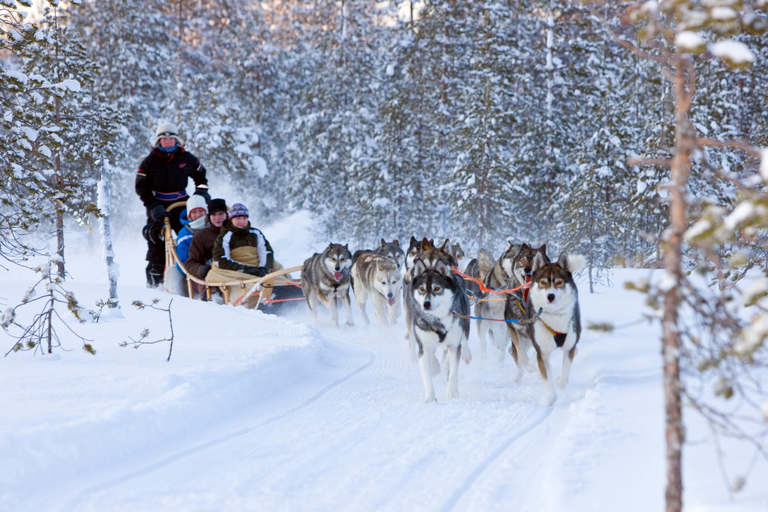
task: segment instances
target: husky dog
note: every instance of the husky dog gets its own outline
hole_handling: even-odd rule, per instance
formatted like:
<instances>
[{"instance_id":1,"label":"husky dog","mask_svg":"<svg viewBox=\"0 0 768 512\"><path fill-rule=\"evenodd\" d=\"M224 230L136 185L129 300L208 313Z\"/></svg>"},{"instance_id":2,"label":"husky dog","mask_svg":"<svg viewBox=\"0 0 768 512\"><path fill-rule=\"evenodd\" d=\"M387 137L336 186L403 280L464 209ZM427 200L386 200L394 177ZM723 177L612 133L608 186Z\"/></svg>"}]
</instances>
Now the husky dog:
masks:
<instances>
[{"instance_id":1,"label":"husky dog","mask_svg":"<svg viewBox=\"0 0 768 512\"><path fill-rule=\"evenodd\" d=\"M541 254L537 254L533 262L533 270L532 283L527 302L528 317L534 318L537 312L541 310L538 320L526 326L536 352L538 367L546 387L550 406L557 398L550 380L549 356L558 347L563 348L563 362L561 375L557 380L557 385L562 389L567 385L571 364L577 352L576 346L580 338L581 328L577 288L572 275L584 267L585 259L580 255L567 256L564 252L555 263L548 262Z\"/></svg>"},{"instance_id":2,"label":"husky dog","mask_svg":"<svg viewBox=\"0 0 768 512\"><path fill-rule=\"evenodd\" d=\"M421 242L412 236L410 242L409 247L405 254L405 260L406 270L411 269L413 265L414 260L419 256L423 243L426 239L425 237ZM430 240L429 243L433 244L435 240Z\"/></svg>"},{"instance_id":3,"label":"husky dog","mask_svg":"<svg viewBox=\"0 0 768 512\"><path fill-rule=\"evenodd\" d=\"M503 317L507 322L507 330L512 341L509 351L517 366L518 371L516 381L520 381L523 376L523 369L530 371L535 370L528 357L528 352L532 344L527 328L524 322L528 316L526 304L529 288L506 295ZM546 254L546 244L536 249L524 243L519 249L518 253L509 260L501 263L501 267L505 268L504 273L511 271L512 277L507 284L512 289L517 288L526 283L530 283L533 270L533 260L539 254L545 262L550 262Z\"/></svg>"},{"instance_id":4,"label":"husky dog","mask_svg":"<svg viewBox=\"0 0 768 512\"><path fill-rule=\"evenodd\" d=\"M415 247L417 255L415 259L420 259L426 269L433 269L439 261L450 270L455 263L452 256L447 252L446 248L449 247L449 240L445 241L442 247L438 248L433 245L433 240L429 240L425 237L418 245L414 244L412 237L410 248L406 258L407 265L412 252ZM411 356L412 361L416 361L416 351L414 342L410 335L410 329L411 323L409 314L411 310L408 305L411 298L411 294L409 289L412 280L415 275L414 259L404 277L403 296L403 301L405 305L405 318ZM463 279L459 279L463 283ZM469 347L465 347L466 351Z\"/></svg>"},{"instance_id":5,"label":"husky dog","mask_svg":"<svg viewBox=\"0 0 768 512\"><path fill-rule=\"evenodd\" d=\"M389 258L397 264L398 271L402 268L405 262L405 253L399 244L399 240L396 239L389 243L382 238L380 247L374 251L377 254Z\"/></svg>"},{"instance_id":6,"label":"husky dog","mask_svg":"<svg viewBox=\"0 0 768 512\"><path fill-rule=\"evenodd\" d=\"M301 277L301 284L313 317L317 320L317 305L318 299L329 309L334 327L339 327L338 321L337 298L341 298L347 316L347 325L354 325L351 313L351 305L349 293L350 285L350 275L349 271L352 264L352 257L347 245L335 244L331 243L322 253L316 253L304 262Z\"/></svg>"},{"instance_id":7,"label":"husky dog","mask_svg":"<svg viewBox=\"0 0 768 512\"><path fill-rule=\"evenodd\" d=\"M363 319L368 326L370 322L366 311L366 302L369 295L373 306L375 315L384 327L395 323L400 313L401 304L400 289L403 283L403 279L398 268L398 264L390 259L372 252L364 252L358 256L351 269L353 288L356 301L362 312Z\"/></svg>"},{"instance_id":8,"label":"husky dog","mask_svg":"<svg viewBox=\"0 0 768 512\"><path fill-rule=\"evenodd\" d=\"M477 303L477 300L482 294L480 287L475 281L470 280L466 280L465 285L473 305ZM468 264L464 272L471 277L482 280L482 276L481 276L477 258L473 258Z\"/></svg>"},{"instance_id":9,"label":"husky dog","mask_svg":"<svg viewBox=\"0 0 768 512\"><path fill-rule=\"evenodd\" d=\"M504 349L512 338L510 351L518 367L517 379L521 380L523 367L528 364L527 351L532 346L523 325L512 323L505 325L499 319L518 321L525 318L525 290L517 290L514 294L507 294L506 299L496 294L486 294L475 306L476 316L494 320L478 320L477 326L481 353L485 358L485 343L488 336L499 350L498 359L499 363L503 363L505 356ZM533 257L537 252L546 256L546 246L542 245L539 249L534 249L527 244L518 245L508 241L508 246L498 260L494 260L486 250L481 250L478 256L478 264L485 287L494 290L515 289L530 281Z\"/></svg>"},{"instance_id":10,"label":"husky dog","mask_svg":"<svg viewBox=\"0 0 768 512\"><path fill-rule=\"evenodd\" d=\"M459 359L463 357L468 364L471 355L463 353L469 333L469 304L463 281L454 274L449 266L443 260L437 260L434 267L427 267L424 261L418 258L414 262L412 281L408 291L410 297L406 306L410 311L410 336L418 347L418 361L425 388L425 401L430 402L435 400L435 392L432 377L439 372L440 366L435 354L438 346L443 347L444 354L448 360L447 370L448 378L447 396L450 398L458 395L458 373Z\"/></svg>"},{"instance_id":11,"label":"husky dog","mask_svg":"<svg viewBox=\"0 0 768 512\"><path fill-rule=\"evenodd\" d=\"M462 269L462 266L465 259L465 254L460 244L461 243L451 244L449 239L445 239L442 243L444 250L453 257L455 266L460 269ZM431 242L436 246L441 244L434 244L434 241Z\"/></svg>"}]
</instances>

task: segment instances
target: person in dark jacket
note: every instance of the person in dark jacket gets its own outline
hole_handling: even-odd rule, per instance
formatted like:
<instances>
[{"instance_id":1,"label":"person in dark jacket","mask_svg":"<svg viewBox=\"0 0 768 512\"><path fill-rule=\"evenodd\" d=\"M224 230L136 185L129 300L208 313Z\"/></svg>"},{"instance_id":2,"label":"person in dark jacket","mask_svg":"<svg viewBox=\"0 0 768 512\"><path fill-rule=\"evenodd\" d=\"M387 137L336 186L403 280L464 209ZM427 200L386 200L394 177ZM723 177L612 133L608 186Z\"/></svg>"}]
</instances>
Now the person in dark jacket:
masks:
<instances>
[{"instance_id":1,"label":"person in dark jacket","mask_svg":"<svg viewBox=\"0 0 768 512\"><path fill-rule=\"evenodd\" d=\"M191 241L185 267L190 274L200 279L205 279L211 268L211 264L213 260L213 247L223 224L228 218L227 207L224 199L216 198L208 202L208 213L206 226L195 234Z\"/></svg>"},{"instance_id":2,"label":"person in dark jacket","mask_svg":"<svg viewBox=\"0 0 768 512\"><path fill-rule=\"evenodd\" d=\"M178 233L182 226L180 218L182 208L166 209L174 203L186 201L189 197L186 191L189 178L193 180L196 188L194 193L210 200L205 169L195 156L185 150L177 128L174 124L166 122L159 125L156 131L152 152L140 163L135 183L135 189L147 211L147 223L142 232L148 244L146 275L148 287L158 287L164 282L165 249L161 230L164 218L168 217L173 231Z\"/></svg>"},{"instance_id":3,"label":"person in dark jacket","mask_svg":"<svg viewBox=\"0 0 768 512\"><path fill-rule=\"evenodd\" d=\"M230 300L236 301L244 294L244 290L239 283L261 277L284 268L279 262L275 261L272 247L261 231L251 225L249 221L249 213L246 207L240 203L236 203L229 210L229 220L224 223L214 245L212 267L206 276L206 283L210 284L219 283L234 283L228 286L230 294ZM290 274L285 274L272 279L262 284L271 286L291 279Z\"/></svg>"}]
</instances>

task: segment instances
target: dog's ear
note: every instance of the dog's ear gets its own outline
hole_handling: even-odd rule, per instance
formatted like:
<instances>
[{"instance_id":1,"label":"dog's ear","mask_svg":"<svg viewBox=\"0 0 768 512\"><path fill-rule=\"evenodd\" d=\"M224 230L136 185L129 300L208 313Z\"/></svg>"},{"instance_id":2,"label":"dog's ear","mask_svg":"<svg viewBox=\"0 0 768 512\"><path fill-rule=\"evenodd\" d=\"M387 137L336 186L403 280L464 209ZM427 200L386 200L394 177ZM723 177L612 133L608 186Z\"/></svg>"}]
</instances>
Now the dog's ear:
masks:
<instances>
[{"instance_id":1,"label":"dog's ear","mask_svg":"<svg viewBox=\"0 0 768 512\"><path fill-rule=\"evenodd\" d=\"M381 246L382 248L385 247L386 243L384 238L382 238L381 241Z\"/></svg>"},{"instance_id":2,"label":"dog's ear","mask_svg":"<svg viewBox=\"0 0 768 512\"><path fill-rule=\"evenodd\" d=\"M545 259L545 261L549 262L550 261L546 254L546 244L542 244L537 251L544 255Z\"/></svg>"},{"instance_id":3,"label":"dog's ear","mask_svg":"<svg viewBox=\"0 0 768 512\"><path fill-rule=\"evenodd\" d=\"M557 263L566 270L571 273L575 273L581 270L585 267L586 263L585 257L581 255L567 255L566 253L562 253Z\"/></svg>"},{"instance_id":4,"label":"dog's ear","mask_svg":"<svg viewBox=\"0 0 768 512\"><path fill-rule=\"evenodd\" d=\"M394 239L392 243L397 246L399 247L400 246L399 241L398 239Z\"/></svg>"},{"instance_id":5,"label":"dog's ear","mask_svg":"<svg viewBox=\"0 0 768 512\"><path fill-rule=\"evenodd\" d=\"M448 253L450 249L450 243L449 239L445 239L444 243L443 244L440 249L443 252Z\"/></svg>"},{"instance_id":6,"label":"dog's ear","mask_svg":"<svg viewBox=\"0 0 768 512\"><path fill-rule=\"evenodd\" d=\"M412 269L413 270L412 277L415 277L421 274L426 271L426 264L420 258L416 258L414 261L414 265Z\"/></svg>"},{"instance_id":7,"label":"dog's ear","mask_svg":"<svg viewBox=\"0 0 768 512\"><path fill-rule=\"evenodd\" d=\"M542 253L538 252L537 252L534 259L533 266L533 272L535 273L539 268L543 266L546 262Z\"/></svg>"},{"instance_id":8,"label":"dog's ear","mask_svg":"<svg viewBox=\"0 0 768 512\"><path fill-rule=\"evenodd\" d=\"M441 274L446 277L450 278L452 274L452 269L441 260L438 260L438 261L435 266L435 270L440 274Z\"/></svg>"},{"instance_id":9,"label":"dog's ear","mask_svg":"<svg viewBox=\"0 0 768 512\"><path fill-rule=\"evenodd\" d=\"M430 241L425 237L424 237L421 244L421 251L425 251L433 247L432 242Z\"/></svg>"},{"instance_id":10,"label":"dog's ear","mask_svg":"<svg viewBox=\"0 0 768 512\"><path fill-rule=\"evenodd\" d=\"M531 249L531 248L527 243L523 243L520 249L521 253L524 250Z\"/></svg>"}]
</instances>

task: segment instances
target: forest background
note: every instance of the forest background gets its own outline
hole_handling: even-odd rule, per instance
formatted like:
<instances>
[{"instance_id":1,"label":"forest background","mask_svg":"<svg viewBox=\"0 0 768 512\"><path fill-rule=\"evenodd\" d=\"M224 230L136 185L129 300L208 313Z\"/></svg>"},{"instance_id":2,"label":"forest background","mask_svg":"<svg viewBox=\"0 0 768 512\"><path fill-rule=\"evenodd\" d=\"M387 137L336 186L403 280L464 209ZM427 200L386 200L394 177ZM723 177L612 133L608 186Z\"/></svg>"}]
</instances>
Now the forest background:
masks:
<instances>
[{"instance_id":1,"label":"forest background","mask_svg":"<svg viewBox=\"0 0 768 512\"><path fill-rule=\"evenodd\" d=\"M188 147L207 167L214 197L223 195L216 182L238 182L258 218L267 222L299 209L311 210L325 231L320 237L366 247L383 238L446 237L462 242L470 254L482 246L496 252L511 239L587 254L592 272L613 265L651 266L661 258L656 240L666 226L665 184L669 173L661 166L630 167L626 160L633 155L669 156L675 135L670 81L662 79L660 63L635 57L613 38L634 39L636 27L626 22L627 2L586 4L563 1L439 1L390 3L338 1L200 1L149 2L123 1L48 2L45 16L4 49L2 88L26 99L24 106L6 105L0 132L15 135L0 142L13 166L39 169L40 183L56 181L61 200L54 207L85 224L95 210L97 185L106 164L110 167L114 231L143 224L145 213L133 190L136 167L148 151L159 120L177 122ZM757 58L749 68L735 71L708 54L696 60L698 88L691 114L696 131L711 138L748 140L755 146L768 145L767 38L744 31L740 36ZM732 203L736 189L694 160L690 185L693 202L703 198L718 204ZM757 164L740 153L715 148L706 156L728 172L754 174ZM25 220L52 213L51 203L33 205L30 198ZM23 11L11 1L4 14Z\"/></svg>"}]
</instances>

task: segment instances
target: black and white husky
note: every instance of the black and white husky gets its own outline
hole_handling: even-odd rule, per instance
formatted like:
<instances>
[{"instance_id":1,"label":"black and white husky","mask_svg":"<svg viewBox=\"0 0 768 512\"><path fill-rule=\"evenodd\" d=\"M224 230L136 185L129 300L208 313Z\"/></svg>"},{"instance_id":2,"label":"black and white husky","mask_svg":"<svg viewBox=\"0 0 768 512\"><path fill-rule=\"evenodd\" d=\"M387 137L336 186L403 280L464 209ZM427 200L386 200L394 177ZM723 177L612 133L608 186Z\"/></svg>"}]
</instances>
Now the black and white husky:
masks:
<instances>
[{"instance_id":1,"label":"black and white husky","mask_svg":"<svg viewBox=\"0 0 768 512\"><path fill-rule=\"evenodd\" d=\"M533 318L541 310L538 320L526 326L536 352L538 366L548 393L548 400L551 405L557 398L550 379L551 375L549 356L556 348L562 348L563 352L562 372L556 383L562 389L567 385L571 365L577 351L576 347L581 335L581 326L578 291L572 275L585 267L585 258L580 255L567 256L564 252L556 262L547 262L541 254L537 254L533 263L532 282L527 303L528 317Z\"/></svg>"},{"instance_id":2,"label":"black and white husky","mask_svg":"<svg viewBox=\"0 0 768 512\"><path fill-rule=\"evenodd\" d=\"M464 351L469 332L469 302L463 280L454 274L451 268L444 261L436 260L434 267L428 267L423 260L417 258L412 269L411 282L408 288L409 298L405 303L410 310L408 315L410 324L409 336L418 348L418 360L421 374L425 388L425 401L430 402L435 400L435 392L432 377L440 372L440 365L435 354L439 346L443 349L447 363L448 386L447 397L456 397L458 393L458 373L459 359L463 357L467 364L471 357L468 350Z\"/></svg>"},{"instance_id":3,"label":"black and white husky","mask_svg":"<svg viewBox=\"0 0 768 512\"><path fill-rule=\"evenodd\" d=\"M350 288L350 269L352 265L352 256L347 245L335 244L331 243L322 253L316 253L304 262L301 275L302 287L310 310L315 320L317 320L317 303L319 299L329 310L334 327L338 327L337 297L341 299L345 309L347 320L347 325L354 325L351 313Z\"/></svg>"},{"instance_id":4,"label":"black and white husky","mask_svg":"<svg viewBox=\"0 0 768 512\"><path fill-rule=\"evenodd\" d=\"M384 327L395 323L400 314L401 304L401 294L400 290L403 284L403 278L396 262L389 258L373 252L363 252L358 254L351 269L351 275L356 302L362 311L362 316L366 324L370 324L366 309L366 303L369 296L373 306L375 315Z\"/></svg>"}]
</instances>

